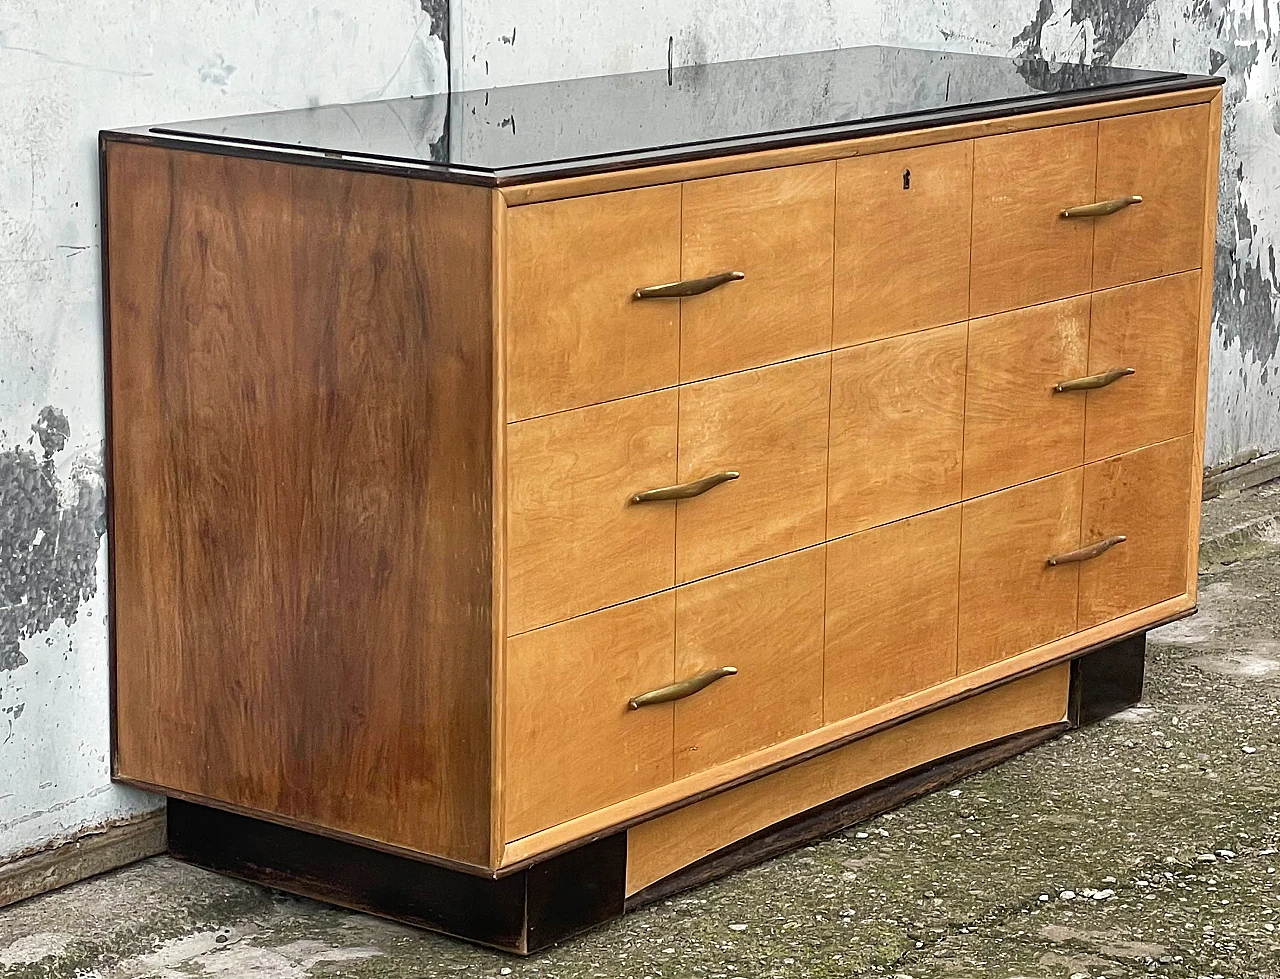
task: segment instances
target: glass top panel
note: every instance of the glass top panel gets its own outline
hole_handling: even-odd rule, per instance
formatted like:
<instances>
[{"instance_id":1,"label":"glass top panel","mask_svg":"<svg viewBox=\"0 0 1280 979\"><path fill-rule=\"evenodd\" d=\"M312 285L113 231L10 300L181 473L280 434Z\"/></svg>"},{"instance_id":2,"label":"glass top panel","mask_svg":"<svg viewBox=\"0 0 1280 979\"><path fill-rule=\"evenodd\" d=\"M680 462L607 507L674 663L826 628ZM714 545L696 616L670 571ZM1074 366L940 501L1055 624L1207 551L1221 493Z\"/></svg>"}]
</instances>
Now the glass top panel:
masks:
<instances>
[{"instance_id":1,"label":"glass top panel","mask_svg":"<svg viewBox=\"0 0 1280 979\"><path fill-rule=\"evenodd\" d=\"M720 147L800 141L872 124L968 107L1036 104L1116 87L1205 82L1205 78L1174 73L887 47L861 47L838 50L464 92L271 112L151 127L146 131L432 165L482 174L519 170L545 170L617 158L664 158Z\"/></svg>"}]
</instances>

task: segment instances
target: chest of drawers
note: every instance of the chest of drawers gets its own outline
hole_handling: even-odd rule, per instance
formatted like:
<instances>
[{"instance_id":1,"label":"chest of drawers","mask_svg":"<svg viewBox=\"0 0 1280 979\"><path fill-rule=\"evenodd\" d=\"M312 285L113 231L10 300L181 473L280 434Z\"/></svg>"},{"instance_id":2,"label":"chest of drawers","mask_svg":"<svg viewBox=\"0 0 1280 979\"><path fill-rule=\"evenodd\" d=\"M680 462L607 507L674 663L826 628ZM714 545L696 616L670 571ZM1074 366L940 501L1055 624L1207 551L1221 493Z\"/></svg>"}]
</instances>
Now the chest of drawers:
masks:
<instances>
[{"instance_id":1,"label":"chest of drawers","mask_svg":"<svg viewBox=\"0 0 1280 979\"><path fill-rule=\"evenodd\" d=\"M1220 121L1218 79L1071 66L1043 73L996 58L863 48L701 69L104 133L102 147L110 393L114 775L169 795L172 849L200 864L523 952L777 848L805 824L818 834L1060 732L1101 689L1140 681L1144 630L1193 611ZM777 101L744 122L722 98L755 76L772 78ZM903 71L920 79L915 104L900 104ZM586 113L574 137L554 120Z\"/></svg>"}]
</instances>

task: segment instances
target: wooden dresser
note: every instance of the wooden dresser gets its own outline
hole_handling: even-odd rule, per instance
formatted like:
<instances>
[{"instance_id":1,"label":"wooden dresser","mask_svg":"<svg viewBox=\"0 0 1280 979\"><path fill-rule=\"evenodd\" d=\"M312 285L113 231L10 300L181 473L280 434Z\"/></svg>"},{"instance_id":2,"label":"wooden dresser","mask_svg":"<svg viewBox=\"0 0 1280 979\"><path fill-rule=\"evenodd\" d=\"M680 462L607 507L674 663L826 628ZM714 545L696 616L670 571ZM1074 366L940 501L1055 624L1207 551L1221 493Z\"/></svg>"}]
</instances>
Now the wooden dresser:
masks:
<instances>
[{"instance_id":1,"label":"wooden dresser","mask_svg":"<svg viewBox=\"0 0 1280 979\"><path fill-rule=\"evenodd\" d=\"M861 819L1138 699L1144 631L1194 611L1220 127L1220 78L867 48L691 69L223 119L101 134L110 430L114 776L168 795L172 851L202 865L513 950L529 952L642 903Z\"/></svg>"}]
</instances>

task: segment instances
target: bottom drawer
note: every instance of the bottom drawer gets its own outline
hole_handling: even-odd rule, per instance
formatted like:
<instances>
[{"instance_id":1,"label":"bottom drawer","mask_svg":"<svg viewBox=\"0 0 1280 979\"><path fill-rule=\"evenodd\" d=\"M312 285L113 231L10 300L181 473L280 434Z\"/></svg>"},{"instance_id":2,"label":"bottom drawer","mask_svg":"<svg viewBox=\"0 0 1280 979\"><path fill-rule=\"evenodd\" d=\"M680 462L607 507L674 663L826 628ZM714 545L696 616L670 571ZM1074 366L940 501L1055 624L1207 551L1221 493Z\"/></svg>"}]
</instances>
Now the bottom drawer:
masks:
<instances>
[{"instance_id":1,"label":"bottom drawer","mask_svg":"<svg viewBox=\"0 0 1280 979\"><path fill-rule=\"evenodd\" d=\"M818 546L694 583L676 590L676 677L693 677L724 665L734 666L738 672L675 705L675 778L680 778L819 727L822 723L824 582L826 549Z\"/></svg>"},{"instance_id":2,"label":"bottom drawer","mask_svg":"<svg viewBox=\"0 0 1280 979\"><path fill-rule=\"evenodd\" d=\"M1075 469L965 502L962 507L958 657L959 672L963 674L1068 635L1077 629L1078 563L1050 566L1048 558L1076 550L1079 541L1082 485L1082 470Z\"/></svg>"},{"instance_id":3,"label":"bottom drawer","mask_svg":"<svg viewBox=\"0 0 1280 979\"><path fill-rule=\"evenodd\" d=\"M673 708L671 703L630 711L627 701L638 693L670 684L673 677L675 594L669 591L509 638L506 649L505 838L510 841L667 783L672 779Z\"/></svg>"},{"instance_id":4,"label":"bottom drawer","mask_svg":"<svg viewBox=\"0 0 1280 979\"><path fill-rule=\"evenodd\" d=\"M1091 464L1084 469L1082 545L1124 536L1126 540L1080 566L1078 629L1084 629L1182 594L1187 590L1191 536L1191 503L1195 463L1191 436L1185 436Z\"/></svg>"},{"instance_id":5,"label":"bottom drawer","mask_svg":"<svg viewBox=\"0 0 1280 979\"><path fill-rule=\"evenodd\" d=\"M822 719L825 548L817 546L510 638L507 643L505 836L508 842L820 727ZM700 677L716 677L708 683L675 690L672 684ZM643 697L661 689L667 692L658 698Z\"/></svg>"}]
</instances>

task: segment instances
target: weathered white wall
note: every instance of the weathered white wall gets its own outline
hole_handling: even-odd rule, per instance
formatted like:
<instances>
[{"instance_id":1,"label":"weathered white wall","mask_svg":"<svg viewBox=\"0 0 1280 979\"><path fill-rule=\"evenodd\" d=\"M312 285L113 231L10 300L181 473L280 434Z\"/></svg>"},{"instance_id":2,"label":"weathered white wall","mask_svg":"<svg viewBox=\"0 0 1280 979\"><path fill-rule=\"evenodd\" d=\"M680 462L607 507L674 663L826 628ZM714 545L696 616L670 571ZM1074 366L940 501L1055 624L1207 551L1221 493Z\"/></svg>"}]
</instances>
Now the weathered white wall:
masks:
<instances>
[{"instance_id":1,"label":"weathered white wall","mask_svg":"<svg viewBox=\"0 0 1280 979\"><path fill-rule=\"evenodd\" d=\"M800 0L764 5L737 0L667 0L602 8L593 0L525 4L510 0L452 0L454 87L471 88L615 72L676 66L859 44L886 43L1004 55L1031 54L1061 61L1085 61L1226 75L1214 330L1206 463L1225 462L1249 450L1280 450L1280 319L1275 252L1280 226L1280 0L848 0Z\"/></svg>"},{"instance_id":2,"label":"weathered white wall","mask_svg":"<svg viewBox=\"0 0 1280 979\"><path fill-rule=\"evenodd\" d=\"M102 463L103 411L96 144L98 129L312 104L443 91L446 81L444 0L378 0L357 4L326 0L195 0L173 5L141 0L4 0L0 5L0 413L0 861L105 822L156 806L158 799L109 784Z\"/></svg>"}]
</instances>

